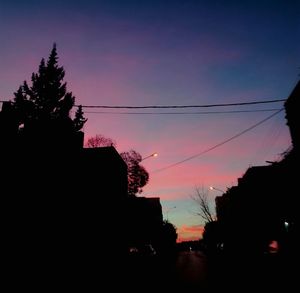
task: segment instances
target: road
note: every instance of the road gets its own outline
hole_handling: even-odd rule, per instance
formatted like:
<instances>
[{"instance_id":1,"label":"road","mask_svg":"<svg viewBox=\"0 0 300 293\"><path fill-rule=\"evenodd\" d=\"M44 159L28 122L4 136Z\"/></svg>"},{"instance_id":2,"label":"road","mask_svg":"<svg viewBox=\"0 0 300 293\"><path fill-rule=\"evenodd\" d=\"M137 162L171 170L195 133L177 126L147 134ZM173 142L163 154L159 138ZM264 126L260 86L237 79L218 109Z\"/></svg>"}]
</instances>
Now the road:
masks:
<instances>
[{"instance_id":1,"label":"road","mask_svg":"<svg viewBox=\"0 0 300 293\"><path fill-rule=\"evenodd\" d=\"M171 289L175 289L176 293L180 289L206 289L208 284L207 271L207 259L205 255L198 251L185 251L183 252L179 252L177 256L166 258L140 258L134 259L131 263L131 267L126 270L133 277L129 278L127 274L125 278L127 282L130 286L142 288L143 287L155 291L159 289L168 289L171 293Z\"/></svg>"},{"instance_id":2,"label":"road","mask_svg":"<svg viewBox=\"0 0 300 293\"><path fill-rule=\"evenodd\" d=\"M148 258L140 258L137 262L132 263L131 267L126 269L125 282L129 288L146 289L150 292L162 291L171 292L175 292L193 290L204 293L213 291L216 292L233 290L237 292L242 292L249 289L253 292L259 291L259 290L268 292L273 291L278 288L292 288L292 284L299 286L295 281L295 275L291 270L287 270L288 263L280 261L276 256L265 256L258 258L251 255L227 256L229 257L215 256L211 255L209 258L200 251L186 251L179 252L177 256L166 259Z\"/></svg>"},{"instance_id":3,"label":"road","mask_svg":"<svg viewBox=\"0 0 300 293\"><path fill-rule=\"evenodd\" d=\"M180 252L177 258L175 272L175 278L177 282L178 286L186 288L203 289L207 288L208 284L208 273L207 260L206 256L202 253L198 251L186 251L184 252Z\"/></svg>"}]
</instances>

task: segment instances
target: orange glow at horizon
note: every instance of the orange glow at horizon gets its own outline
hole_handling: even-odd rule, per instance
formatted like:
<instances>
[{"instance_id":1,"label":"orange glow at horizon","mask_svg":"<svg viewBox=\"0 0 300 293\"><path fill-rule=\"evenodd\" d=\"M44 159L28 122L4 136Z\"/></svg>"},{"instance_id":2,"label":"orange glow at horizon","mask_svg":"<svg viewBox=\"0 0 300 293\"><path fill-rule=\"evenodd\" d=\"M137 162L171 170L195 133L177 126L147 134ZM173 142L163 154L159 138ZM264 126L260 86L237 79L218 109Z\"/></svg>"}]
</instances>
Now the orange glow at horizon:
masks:
<instances>
[{"instance_id":1,"label":"orange glow at horizon","mask_svg":"<svg viewBox=\"0 0 300 293\"><path fill-rule=\"evenodd\" d=\"M183 225L177 229L178 236L177 241L179 243L185 241L193 241L201 239L204 231L204 226L202 225L195 225L191 226Z\"/></svg>"}]
</instances>

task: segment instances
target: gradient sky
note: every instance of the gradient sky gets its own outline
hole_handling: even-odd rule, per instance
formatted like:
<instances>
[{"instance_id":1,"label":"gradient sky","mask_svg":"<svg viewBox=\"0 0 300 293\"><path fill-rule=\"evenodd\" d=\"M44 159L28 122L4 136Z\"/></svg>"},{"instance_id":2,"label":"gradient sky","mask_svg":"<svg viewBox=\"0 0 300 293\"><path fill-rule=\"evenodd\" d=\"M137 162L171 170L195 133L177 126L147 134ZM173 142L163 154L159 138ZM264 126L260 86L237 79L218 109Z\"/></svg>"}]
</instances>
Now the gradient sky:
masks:
<instances>
[{"instance_id":1,"label":"gradient sky","mask_svg":"<svg viewBox=\"0 0 300 293\"><path fill-rule=\"evenodd\" d=\"M191 1L187 0L135 1L66 1L0 0L0 100L10 100L23 80L30 81L31 73L37 71L41 58L48 58L53 42L57 43L59 62L65 69L68 88L76 97L76 103L86 105L129 105L133 106L232 103L287 98L299 78L300 54L300 2L289 0L275 1ZM197 185L207 190L210 184L224 191L237 183L237 178L243 175L249 166L266 164L265 160L274 161L291 143L283 112L248 133L212 151L172 168L159 172L155 171L202 152L269 116L273 112L256 112L258 113L173 115L141 115L86 113L88 120L84 129L86 139L99 133L116 140L118 152L134 149L145 157L156 151L160 156L146 159L143 164L150 173L150 182L144 189L143 196L160 197L165 217L178 227L179 239L199 239L203 228L203 221L196 215L197 207L191 198ZM219 111L281 108L283 103L276 104L210 109ZM212 204L219 191L209 191L209 197ZM208 109L189 109L168 112L204 111ZM143 110L114 110L114 112L147 112Z\"/></svg>"}]
</instances>

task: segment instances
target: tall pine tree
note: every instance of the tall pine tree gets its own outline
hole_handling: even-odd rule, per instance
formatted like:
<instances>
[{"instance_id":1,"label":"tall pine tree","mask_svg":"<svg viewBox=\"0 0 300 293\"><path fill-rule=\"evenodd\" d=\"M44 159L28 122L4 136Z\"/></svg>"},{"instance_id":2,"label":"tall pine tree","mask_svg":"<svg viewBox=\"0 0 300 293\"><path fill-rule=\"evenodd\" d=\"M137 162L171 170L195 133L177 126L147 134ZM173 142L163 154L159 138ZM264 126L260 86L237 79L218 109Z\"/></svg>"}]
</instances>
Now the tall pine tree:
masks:
<instances>
[{"instance_id":1,"label":"tall pine tree","mask_svg":"<svg viewBox=\"0 0 300 293\"><path fill-rule=\"evenodd\" d=\"M54 44L47 62L43 58L40 63L38 73L33 73L31 78L32 84L30 87L26 81L25 81L14 94L15 96L13 104L21 131L23 128L28 132L35 132L38 127L38 131L40 134L43 130L46 132L55 132L62 129L75 133L80 131L87 119L84 118L81 106L77 111L74 119L70 119L70 112L73 107L75 102L75 98L71 92L67 92L67 84L64 82L65 72L64 68L58 65L58 57L56 48L56 44Z\"/></svg>"}]
</instances>

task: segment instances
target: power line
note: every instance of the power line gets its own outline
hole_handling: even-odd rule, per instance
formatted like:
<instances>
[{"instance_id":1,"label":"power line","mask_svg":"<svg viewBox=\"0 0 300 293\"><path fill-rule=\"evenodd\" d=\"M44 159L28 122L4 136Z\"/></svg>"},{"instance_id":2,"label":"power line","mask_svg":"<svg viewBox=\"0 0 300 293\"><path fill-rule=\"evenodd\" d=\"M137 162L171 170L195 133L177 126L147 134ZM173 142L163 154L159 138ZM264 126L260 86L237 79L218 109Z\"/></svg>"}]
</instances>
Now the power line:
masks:
<instances>
[{"instance_id":1,"label":"power line","mask_svg":"<svg viewBox=\"0 0 300 293\"><path fill-rule=\"evenodd\" d=\"M278 108L274 109L267 109L247 110L242 110L222 111L211 111L191 112L118 112L98 111L84 111L84 114L100 114L121 115L185 115L214 114L224 114L243 113L264 112L272 112L280 110Z\"/></svg>"},{"instance_id":2,"label":"power line","mask_svg":"<svg viewBox=\"0 0 300 293\"><path fill-rule=\"evenodd\" d=\"M251 161L249 162L254 162L259 159L264 160L271 151L277 140L279 138L282 131L284 127L284 123L283 125L282 122L278 128L278 120L281 118L277 116L277 119L273 119L272 123L268 129L266 134L263 138L263 139L259 141L259 144L257 144L257 150L254 154Z\"/></svg>"},{"instance_id":3,"label":"power line","mask_svg":"<svg viewBox=\"0 0 300 293\"><path fill-rule=\"evenodd\" d=\"M208 104L200 105L171 105L159 106L155 105L141 106L118 106L98 105L82 105L81 104L82 108L94 108L115 109L165 109L169 108L167 109L173 108L171 109L192 108L200 108L219 107L232 106L249 105L260 104L273 103L286 101L286 99L273 99L275 100L259 101L246 102L232 103ZM79 107L80 105L76 105L74 106Z\"/></svg>"},{"instance_id":4,"label":"power line","mask_svg":"<svg viewBox=\"0 0 300 293\"><path fill-rule=\"evenodd\" d=\"M255 124L239 133L215 145L199 153L189 157L183 160L165 167L163 168L158 169L152 172L153 173L158 173L162 171L166 170L181 164L185 162L190 160L207 153L235 139L249 131L264 123L265 122L278 114L285 109L283 109L284 108L281 109Z\"/></svg>"},{"instance_id":5,"label":"power line","mask_svg":"<svg viewBox=\"0 0 300 293\"><path fill-rule=\"evenodd\" d=\"M286 101L286 99L273 99L275 100L257 101L246 102L230 103L211 104L195 105L170 105L160 106L156 105L140 106L120 106L98 105L75 105L73 106L78 107L80 106L83 108L93 108L114 109L172 109L193 108L203 108L218 107L235 106L252 105L259 104L274 103ZM0 100L1 103L6 102L8 102L4 100Z\"/></svg>"}]
</instances>

